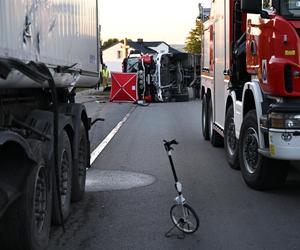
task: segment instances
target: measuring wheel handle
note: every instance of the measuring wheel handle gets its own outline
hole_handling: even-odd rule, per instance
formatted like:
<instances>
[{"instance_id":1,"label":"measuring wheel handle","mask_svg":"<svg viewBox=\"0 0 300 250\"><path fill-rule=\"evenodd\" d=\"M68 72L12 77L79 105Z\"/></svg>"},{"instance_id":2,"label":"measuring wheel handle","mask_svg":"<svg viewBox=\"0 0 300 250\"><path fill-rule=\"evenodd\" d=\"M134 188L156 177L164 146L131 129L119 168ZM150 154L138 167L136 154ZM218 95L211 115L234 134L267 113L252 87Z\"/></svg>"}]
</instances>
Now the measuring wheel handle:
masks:
<instances>
[{"instance_id":1,"label":"measuring wheel handle","mask_svg":"<svg viewBox=\"0 0 300 250\"><path fill-rule=\"evenodd\" d=\"M174 150L174 148L172 148L172 145L178 145L179 143L174 139L170 141L164 140L163 140L166 151L168 152L172 150Z\"/></svg>"}]
</instances>

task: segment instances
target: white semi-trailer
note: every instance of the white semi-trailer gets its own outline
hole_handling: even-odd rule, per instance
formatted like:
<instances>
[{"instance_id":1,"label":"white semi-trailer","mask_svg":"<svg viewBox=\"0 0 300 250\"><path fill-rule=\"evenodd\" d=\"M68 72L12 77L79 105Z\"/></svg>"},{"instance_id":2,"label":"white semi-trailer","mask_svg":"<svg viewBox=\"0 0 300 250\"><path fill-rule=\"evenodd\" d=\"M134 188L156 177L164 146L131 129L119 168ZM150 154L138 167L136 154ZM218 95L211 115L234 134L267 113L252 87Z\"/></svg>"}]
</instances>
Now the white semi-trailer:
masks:
<instances>
[{"instance_id":1,"label":"white semi-trailer","mask_svg":"<svg viewBox=\"0 0 300 250\"><path fill-rule=\"evenodd\" d=\"M0 7L0 249L43 249L47 246L51 222L57 224L63 224L70 212L70 202L82 199L85 188L86 169L90 167L90 153L88 132L91 122L83 105L75 103L74 99L76 87L90 87L95 86L99 78L99 57L98 0L0 0Z\"/></svg>"}]
</instances>

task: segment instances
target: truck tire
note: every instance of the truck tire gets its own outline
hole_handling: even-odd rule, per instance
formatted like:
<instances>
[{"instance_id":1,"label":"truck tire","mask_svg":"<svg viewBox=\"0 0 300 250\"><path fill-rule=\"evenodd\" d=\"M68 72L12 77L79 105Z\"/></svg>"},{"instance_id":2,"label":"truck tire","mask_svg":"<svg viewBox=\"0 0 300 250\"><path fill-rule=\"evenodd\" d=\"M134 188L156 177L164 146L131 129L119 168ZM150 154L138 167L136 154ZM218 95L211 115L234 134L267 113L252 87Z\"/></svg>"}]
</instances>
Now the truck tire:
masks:
<instances>
[{"instance_id":1,"label":"truck tire","mask_svg":"<svg viewBox=\"0 0 300 250\"><path fill-rule=\"evenodd\" d=\"M281 186L285 182L288 172L288 162L271 159L259 154L258 149L259 145L258 130L257 118L255 110L250 110L246 115L243 122L241 129L239 143L239 153L240 165L243 177L247 185L252 188L258 190L264 190L276 188Z\"/></svg>"},{"instance_id":2,"label":"truck tire","mask_svg":"<svg viewBox=\"0 0 300 250\"><path fill-rule=\"evenodd\" d=\"M88 144L88 140L85 127L82 121L81 121L79 133L78 164L73 164L73 168L72 187L72 201L75 202L79 201L83 198L85 190L86 176L86 169L88 168L89 164L88 160L89 158L88 153L89 155Z\"/></svg>"},{"instance_id":3,"label":"truck tire","mask_svg":"<svg viewBox=\"0 0 300 250\"><path fill-rule=\"evenodd\" d=\"M239 164L238 149L238 140L236 137L235 132L234 115L233 104L232 106L231 104L226 113L225 121L224 136L224 144L226 157L227 161L231 167L231 168L235 169L239 169L240 168Z\"/></svg>"},{"instance_id":4,"label":"truck tire","mask_svg":"<svg viewBox=\"0 0 300 250\"><path fill-rule=\"evenodd\" d=\"M59 162L58 166L59 170L59 180L60 186L59 188L60 192L61 206L63 221L66 221L70 213L71 200L72 184L72 157L71 146L69 138L67 132L64 130L62 134L61 141L59 145L59 153L58 158ZM58 225L62 224L60 213L57 190L56 186L56 182L54 180L53 184L54 188L53 193L53 209L52 218L53 224Z\"/></svg>"},{"instance_id":5,"label":"truck tire","mask_svg":"<svg viewBox=\"0 0 300 250\"><path fill-rule=\"evenodd\" d=\"M208 113L207 96L205 93L202 100L202 133L205 140L209 140L209 126Z\"/></svg>"},{"instance_id":6,"label":"truck tire","mask_svg":"<svg viewBox=\"0 0 300 250\"><path fill-rule=\"evenodd\" d=\"M46 248L48 243L51 223L51 203L52 199L51 194L51 182L46 170L44 163L31 168L22 196L12 205L4 216L1 223L0 235L1 249L28 250L41 250Z\"/></svg>"},{"instance_id":7,"label":"truck tire","mask_svg":"<svg viewBox=\"0 0 300 250\"><path fill-rule=\"evenodd\" d=\"M224 143L224 138L218 133L213 129L213 113L212 104L212 100L210 99L208 107L208 114L209 120L208 118L209 128L209 136L211 144L215 147L223 147Z\"/></svg>"}]
</instances>

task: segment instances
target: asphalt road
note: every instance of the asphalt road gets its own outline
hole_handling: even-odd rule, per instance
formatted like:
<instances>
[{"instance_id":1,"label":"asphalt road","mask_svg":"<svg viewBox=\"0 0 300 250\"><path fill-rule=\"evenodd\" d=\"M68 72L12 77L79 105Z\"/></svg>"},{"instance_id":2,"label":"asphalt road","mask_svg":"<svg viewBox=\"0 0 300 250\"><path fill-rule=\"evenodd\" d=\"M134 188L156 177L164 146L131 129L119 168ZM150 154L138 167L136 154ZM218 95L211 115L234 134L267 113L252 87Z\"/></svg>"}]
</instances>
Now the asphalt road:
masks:
<instances>
[{"instance_id":1,"label":"asphalt road","mask_svg":"<svg viewBox=\"0 0 300 250\"><path fill-rule=\"evenodd\" d=\"M300 249L300 218L299 214L300 200L300 179L298 171L294 167L284 188L270 192L258 192L250 189L245 185L240 172L230 169L226 162L223 149L213 147L201 137L201 106L199 100L184 103L152 104L148 107L137 107L116 136L100 155L89 171L87 181L87 190L84 200L72 206L72 213L66 225L67 232L63 234L60 228L53 228L51 236L51 241L48 250L89 249L255 249ZM162 140L175 138L181 143L175 147L174 158L180 180L184 187L184 195L200 217L200 228L195 234L187 236L183 239L178 239L176 229L172 238L167 238L163 235L171 228L172 224L168 213L176 194L167 156L163 147ZM119 104L95 103L92 97L86 105L91 115L107 118L106 122L96 125L91 132L92 147L96 146L110 129L132 108L132 104Z\"/></svg>"}]
</instances>

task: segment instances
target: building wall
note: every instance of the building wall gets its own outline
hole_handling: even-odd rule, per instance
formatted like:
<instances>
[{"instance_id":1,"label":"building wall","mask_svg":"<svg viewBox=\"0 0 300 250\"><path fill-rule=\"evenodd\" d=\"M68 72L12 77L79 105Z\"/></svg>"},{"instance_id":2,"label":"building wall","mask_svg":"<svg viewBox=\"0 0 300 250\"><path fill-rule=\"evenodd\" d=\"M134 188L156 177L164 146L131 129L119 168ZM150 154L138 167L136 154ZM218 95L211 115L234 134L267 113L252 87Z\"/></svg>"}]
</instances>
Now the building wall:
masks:
<instances>
[{"instance_id":1,"label":"building wall","mask_svg":"<svg viewBox=\"0 0 300 250\"><path fill-rule=\"evenodd\" d=\"M123 43L119 43L103 51L103 60L104 62L107 66L110 72L121 72L122 70L122 64L125 54L124 56L124 51L122 47ZM169 47L166 43L161 43L161 44L155 47L148 47L159 53L169 53ZM128 52L132 51L134 49L130 48L129 48Z\"/></svg>"},{"instance_id":2,"label":"building wall","mask_svg":"<svg viewBox=\"0 0 300 250\"><path fill-rule=\"evenodd\" d=\"M124 51L121 46L122 46L122 43L119 43L103 51L103 60L104 62L107 66L110 72L122 72L122 64L124 57Z\"/></svg>"}]
</instances>

